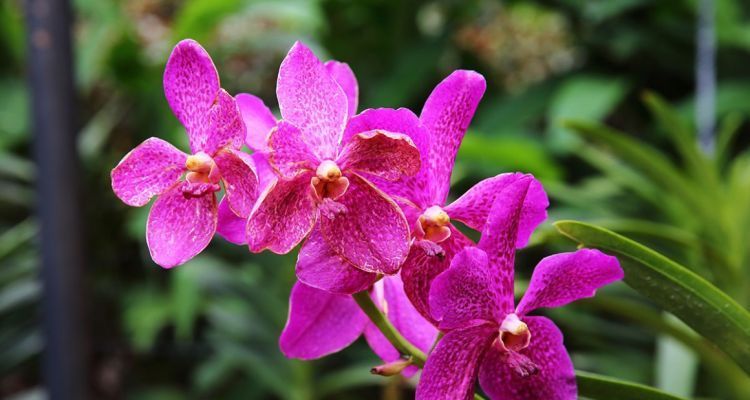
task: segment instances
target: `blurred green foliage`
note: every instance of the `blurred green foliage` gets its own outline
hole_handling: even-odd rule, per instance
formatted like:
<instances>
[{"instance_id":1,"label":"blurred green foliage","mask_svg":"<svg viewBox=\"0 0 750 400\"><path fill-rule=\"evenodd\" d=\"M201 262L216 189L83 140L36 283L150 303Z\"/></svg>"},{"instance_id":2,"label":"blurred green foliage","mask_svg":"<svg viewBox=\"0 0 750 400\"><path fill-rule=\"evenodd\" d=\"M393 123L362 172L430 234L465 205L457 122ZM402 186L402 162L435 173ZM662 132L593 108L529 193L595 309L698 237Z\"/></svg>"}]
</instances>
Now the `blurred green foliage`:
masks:
<instances>
[{"instance_id":1,"label":"blurred green foliage","mask_svg":"<svg viewBox=\"0 0 750 400\"><path fill-rule=\"evenodd\" d=\"M164 399L176 398L393 399L409 396L414 382L374 377L367 370L378 361L363 342L326 359L306 363L283 358L275 343L286 319L288 293L293 281L294 256L252 255L217 238L204 255L173 271L162 270L150 261L144 238L146 208L131 210L111 194L108 172L124 154L147 137L160 136L186 149L186 138L163 98L161 76L169 50L180 38L191 37L201 41L213 57L228 91L256 93L273 107L277 66L294 40L304 40L322 57L349 62L359 79L362 107L403 106L418 112L432 87L455 68L476 69L488 78L488 90L458 156L452 196L459 195L479 179L513 169L533 173L543 181L552 199L551 219L572 218L600 223L659 250L716 284L746 307L750 305L748 253L750 177L747 114L750 110L750 6L741 0L717 1L718 136L716 156L705 156L697 150L692 126L696 0L537 1L259 0L75 0L75 63L80 115L79 150L84 169L86 219L80 224L87 237L86 302L91 387L97 398ZM0 2L0 252L0 397L40 394L39 355L43 344L37 319L39 293L32 163L22 1ZM625 285L603 289L598 297L549 313L563 328L576 368L653 385L658 374L682 374L683 392L693 396L747 399L747 384L726 371L710 346ZM549 251L573 248L547 224L534 236L533 246L519 253L519 275L528 277L534 264ZM666 336L677 340L698 357L697 375L688 368L659 368L673 361L656 349Z\"/></svg>"}]
</instances>

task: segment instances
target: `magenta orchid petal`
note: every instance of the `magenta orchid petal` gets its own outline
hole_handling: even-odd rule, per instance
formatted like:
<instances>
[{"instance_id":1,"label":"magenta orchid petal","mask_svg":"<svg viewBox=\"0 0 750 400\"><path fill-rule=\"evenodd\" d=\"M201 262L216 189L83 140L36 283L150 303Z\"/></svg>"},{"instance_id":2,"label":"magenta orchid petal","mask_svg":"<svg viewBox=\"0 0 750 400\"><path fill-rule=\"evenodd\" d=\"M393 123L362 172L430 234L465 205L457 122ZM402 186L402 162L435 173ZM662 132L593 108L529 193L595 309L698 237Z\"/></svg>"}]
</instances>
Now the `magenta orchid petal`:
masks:
<instances>
[{"instance_id":1,"label":"magenta orchid petal","mask_svg":"<svg viewBox=\"0 0 750 400\"><path fill-rule=\"evenodd\" d=\"M345 294L352 294L367 289L380 278L377 274L363 271L350 263L334 252L325 242L320 233L319 229L314 229L310 234L300 250L296 266L296 273L299 280L309 286L334 293Z\"/></svg>"},{"instance_id":2,"label":"magenta orchid petal","mask_svg":"<svg viewBox=\"0 0 750 400\"><path fill-rule=\"evenodd\" d=\"M292 178L304 170L310 170L314 171L320 162L311 151L307 139L298 128L282 119L271 132L268 139L268 145L271 150L268 156L269 163L283 178L288 179Z\"/></svg>"},{"instance_id":3,"label":"magenta orchid petal","mask_svg":"<svg viewBox=\"0 0 750 400\"><path fill-rule=\"evenodd\" d=\"M383 278L382 283L377 283L373 294L374 300L392 324L407 340L425 353L429 352L437 336L437 329L428 321L423 318L410 302L405 294L402 279L397 275ZM368 324L365 330L365 337L372 350L386 363L396 361L401 358L401 354L391 344L374 324ZM402 373L406 376L411 376L416 372L416 368L410 368ZM383 290L377 289L379 284Z\"/></svg>"},{"instance_id":4,"label":"magenta orchid petal","mask_svg":"<svg viewBox=\"0 0 750 400\"><path fill-rule=\"evenodd\" d=\"M434 204L444 204L450 187L450 178L459 146L472 119L475 111L486 89L486 83L483 76L473 71L457 70L447 77L435 88L426 101L420 116L421 121L430 134L431 139L429 155L429 160L431 199Z\"/></svg>"},{"instance_id":5,"label":"magenta orchid petal","mask_svg":"<svg viewBox=\"0 0 750 400\"><path fill-rule=\"evenodd\" d=\"M157 138L149 138L128 153L111 172L112 187L117 197L130 206L142 206L149 202L151 198L169 189L180 177L185 170L186 155L167 142Z\"/></svg>"},{"instance_id":6,"label":"magenta orchid petal","mask_svg":"<svg viewBox=\"0 0 750 400\"><path fill-rule=\"evenodd\" d=\"M219 94L220 86L218 73L208 53L194 40L187 39L179 42L173 50L167 62L163 79L165 96L174 114L187 130L192 152L205 151L204 147L210 133L207 115L208 111L216 101Z\"/></svg>"},{"instance_id":7,"label":"magenta orchid petal","mask_svg":"<svg viewBox=\"0 0 750 400\"><path fill-rule=\"evenodd\" d=\"M403 176L412 176L420 170L420 153L409 137L399 133L394 133L382 130L374 130L355 135L343 148L339 161L342 168L372 175L388 180L394 181Z\"/></svg>"},{"instance_id":8,"label":"magenta orchid petal","mask_svg":"<svg viewBox=\"0 0 750 400\"><path fill-rule=\"evenodd\" d=\"M248 217L253 208L258 196L258 180L254 169L253 162L249 155L233 149L225 149L218 152L213 159L218 167L224 184L226 194L225 198L233 212L241 217Z\"/></svg>"},{"instance_id":9,"label":"magenta orchid petal","mask_svg":"<svg viewBox=\"0 0 750 400\"><path fill-rule=\"evenodd\" d=\"M220 202L218 208L218 220L216 233L218 234L226 240L237 245L243 245L247 243L246 232L247 218L238 217L231 209L225 196Z\"/></svg>"},{"instance_id":10,"label":"magenta orchid petal","mask_svg":"<svg viewBox=\"0 0 750 400\"><path fill-rule=\"evenodd\" d=\"M290 300L290 308L287 323L279 340L280 349L287 357L302 359L314 359L337 352L347 347L361 335L368 320L352 297L347 295L329 293L297 282L292 289Z\"/></svg>"},{"instance_id":11,"label":"magenta orchid petal","mask_svg":"<svg viewBox=\"0 0 750 400\"><path fill-rule=\"evenodd\" d=\"M348 104L348 114L350 117L355 115L358 105L358 100L359 92L358 83L355 75L348 64L333 60L325 62L324 66L329 74L342 89L346 95Z\"/></svg>"},{"instance_id":12,"label":"magenta orchid petal","mask_svg":"<svg viewBox=\"0 0 750 400\"><path fill-rule=\"evenodd\" d=\"M259 186L259 193L265 190L271 183L275 182L277 176L273 168L270 164L267 153L255 152L250 155L258 178Z\"/></svg>"},{"instance_id":13,"label":"magenta orchid petal","mask_svg":"<svg viewBox=\"0 0 750 400\"><path fill-rule=\"evenodd\" d=\"M270 184L261 195L248 221L247 228L247 239L250 250L256 253L266 249L278 254L284 254L288 252L304 239L312 229L317 219L317 212L310 184L311 174L303 174L289 181L279 179Z\"/></svg>"},{"instance_id":14,"label":"magenta orchid petal","mask_svg":"<svg viewBox=\"0 0 750 400\"><path fill-rule=\"evenodd\" d=\"M429 293L433 280L450 266L451 261L456 254L468 246L472 246L473 242L454 227L450 226L452 236L439 244L444 252L443 256L429 255L421 247L413 245L401 271L401 276L403 280L406 294L416 309L423 317L436 324L438 323L432 316L429 305Z\"/></svg>"},{"instance_id":15,"label":"magenta orchid petal","mask_svg":"<svg viewBox=\"0 0 750 400\"><path fill-rule=\"evenodd\" d=\"M579 299L593 296L598 288L623 278L623 272L616 258L592 249L582 249L575 252L556 254L545 258L535 267L527 292L517 306L517 314L522 315L542 307L558 307Z\"/></svg>"},{"instance_id":16,"label":"magenta orchid petal","mask_svg":"<svg viewBox=\"0 0 750 400\"><path fill-rule=\"evenodd\" d=\"M449 331L439 342L428 358L421 376L416 392L416 400L469 400L473 398L475 383L478 373L481 358L483 353L497 335L496 326L489 324L480 325Z\"/></svg>"},{"instance_id":17,"label":"magenta orchid petal","mask_svg":"<svg viewBox=\"0 0 750 400\"><path fill-rule=\"evenodd\" d=\"M396 273L406 258L409 250L409 230L403 214L397 205L390 198L359 175L352 173L348 175L349 187L345 194L337 200L342 212L320 218L321 234L332 250L357 267L367 272L381 273L390 275Z\"/></svg>"},{"instance_id":18,"label":"magenta orchid petal","mask_svg":"<svg viewBox=\"0 0 750 400\"><path fill-rule=\"evenodd\" d=\"M531 176L521 173L506 173L480 181L455 201L444 208L451 218L461 221L473 229L481 231L484 227L497 194L502 192L504 188L519 180ZM519 222L516 244L516 248L521 248L525 246L535 228L547 218L547 209L549 201L541 184L533 176L523 205Z\"/></svg>"},{"instance_id":19,"label":"magenta orchid petal","mask_svg":"<svg viewBox=\"0 0 750 400\"><path fill-rule=\"evenodd\" d=\"M577 388L574 368L569 356L563 344L562 334L552 321L543 317L525 317L524 321L532 333L530 342L528 347L519 352L526 357L539 369L535 374L528 376L521 376L509 366L505 359L507 355L492 346L485 356L480 368L479 381L482 388L489 397L494 400L575 400L577 396Z\"/></svg>"},{"instance_id":20,"label":"magenta orchid petal","mask_svg":"<svg viewBox=\"0 0 750 400\"><path fill-rule=\"evenodd\" d=\"M267 152L267 138L269 133L275 126L277 121L271 110L267 107L261 99L253 95L245 93L240 93L235 96L236 101L244 123L246 128L245 144L251 149L256 152Z\"/></svg>"},{"instance_id":21,"label":"magenta orchid petal","mask_svg":"<svg viewBox=\"0 0 750 400\"><path fill-rule=\"evenodd\" d=\"M498 293L500 302L499 307L500 312L509 313L514 310L514 272L515 250L523 207L532 179L528 176L517 180L505 188L497 195L481 237L478 247L486 252L489 258L489 264L494 277L492 290Z\"/></svg>"},{"instance_id":22,"label":"magenta orchid petal","mask_svg":"<svg viewBox=\"0 0 750 400\"><path fill-rule=\"evenodd\" d=\"M449 269L437 276L432 283L429 300L430 308L432 315L439 323L440 330L453 329L486 321L497 322L501 321L500 308L500 300L498 294L494 289L497 283L493 282L497 277L492 274L492 270L488 265L488 256L484 251L475 247L468 247L454 256Z\"/></svg>"},{"instance_id":23,"label":"magenta orchid petal","mask_svg":"<svg viewBox=\"0 0 750 400\"><path fill-rule=\"evenodd\" d=\"M298 41L290 50L280 67L277 85L277 96L282 117L287 122L299 128L305 143L309 145L311 150L320 160L335 159L348 116L348 108L346 95L311 50Z\"/></svg>"},{"instance_id":24,"label":"magenta orchid petal","mask_svg":"<svg viewBox=\"0 0 750 400\"><path fill-rule=\"evenodd\" d=\"M358 134L375 130L403 133L409 137L420 152L420 168L415 176L406 176L396 182L372 177L373 181L377 187L392 196L404 198L416 203L417 207L427 207L430 201L428 194L429 178L428 160L429 144L429 135L417 117L411 110L404 108L395 109L383 108L366 110L349 120L344 135L343 143L347 143Z\"/></svg>"},{"instance_id":25,"label":"magenta orchid petal","mask_svg":"<svg viewBox=\"0 0 750 400\"><path fill-rule=\"evenodd\" d=\"M232 96L227 93L224 89L219 89L218 96L216 101L207 112L207 130L205 141L200 144L200 149L208 154L213 154L219 150L226 147L234 149L240 149L245 139L245 135L246 129L236 102Z\"/></svg>"},{"instance_id":26,"label":"magenta orchid petal","mask_svg":"<svg viewBox=\"0 0 750 400\"><path fill-rule=\"evenodd\" d=\"M148 216L147 229L147 242L152 259L159 265L165 268L170 268L184 263L191 259L207 247L216 230L217 220L217 204L215 194L210 190L196 196L186 192L192 184L185 182L180 182L159 196L153 205Z\"/></svg>"}]
</instances>

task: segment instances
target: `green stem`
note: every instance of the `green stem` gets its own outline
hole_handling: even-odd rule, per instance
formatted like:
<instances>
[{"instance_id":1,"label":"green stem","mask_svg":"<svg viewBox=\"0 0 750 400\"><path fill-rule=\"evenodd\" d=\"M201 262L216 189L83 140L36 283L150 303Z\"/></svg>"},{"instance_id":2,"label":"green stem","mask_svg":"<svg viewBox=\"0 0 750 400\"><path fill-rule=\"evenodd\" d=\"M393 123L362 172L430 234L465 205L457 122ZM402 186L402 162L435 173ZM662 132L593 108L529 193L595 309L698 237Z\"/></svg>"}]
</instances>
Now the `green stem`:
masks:
<instances>
[{"instance_id":1,"label":"green stem","mask_svg":"<svg viewBox=\"0 0 750 400\"><path fill-rule=\"evenodd\" d=\"M419 366L420 368L424 367L426 356L421 350L417 348L401 335L399 331L395 328L375 304L370 296L369 292L366 290L353 294L353 297L359 306L387 339L402 355L407 357L411 360L412 364ZM474 394L474 400L485 400L480 394ZM439 333L435 345L442 337L442 333Z\"/></svg>"},{"instance_id":2,"label":"green stem","mask_svg":"<svg viewBox=\"0 0 750 400\"><path fill-rule=\"evenodd\" d=\"M394 347L403 355L411 358L413 364L423 368L426 359L426 355L402 336L395 328L375 304L370 296L368 291L366 290L354 294L353 297L359 306Z\"/></svg>"}]
</instances>

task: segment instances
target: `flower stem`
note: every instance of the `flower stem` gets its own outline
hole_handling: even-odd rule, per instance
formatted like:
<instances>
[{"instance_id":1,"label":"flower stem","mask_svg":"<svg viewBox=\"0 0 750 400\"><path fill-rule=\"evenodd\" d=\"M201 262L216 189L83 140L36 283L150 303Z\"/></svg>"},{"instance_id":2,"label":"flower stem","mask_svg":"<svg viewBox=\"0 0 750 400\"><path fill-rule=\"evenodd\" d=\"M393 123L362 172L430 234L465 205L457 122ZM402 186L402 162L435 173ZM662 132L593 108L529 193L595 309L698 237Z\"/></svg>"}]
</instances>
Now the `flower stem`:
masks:
<instances>
[{"instance_id":1,"label":"flower stem","mask_svg":"<svg viewBox=\"0 0 750 400\"><path fill-rule=\"evenodd\" d=\"M426 355L403 337L374 303L368 291L366 290L353 294L352 296L359 306L387 339L402 355L408 357L415 366L424 367L426 359ZM486 400L481 395L474 393L474 400ZM442 333L439 333L436 343L442 338Z\"/></svg>"},{"instance_id":2,"label":"flower stem","mask_svg":"<svg viewBox=\"0 0 750 400\"><path fill-rule=\"evenodd\" d=\"M423 368L426 359L426 355L402 336L395 328L375 304L370 296L368 291L366 290L353 294L354 299L362 310L383 334L390 343L403 355L411 358L413 364Z\"/></svg>"}]
</instances>

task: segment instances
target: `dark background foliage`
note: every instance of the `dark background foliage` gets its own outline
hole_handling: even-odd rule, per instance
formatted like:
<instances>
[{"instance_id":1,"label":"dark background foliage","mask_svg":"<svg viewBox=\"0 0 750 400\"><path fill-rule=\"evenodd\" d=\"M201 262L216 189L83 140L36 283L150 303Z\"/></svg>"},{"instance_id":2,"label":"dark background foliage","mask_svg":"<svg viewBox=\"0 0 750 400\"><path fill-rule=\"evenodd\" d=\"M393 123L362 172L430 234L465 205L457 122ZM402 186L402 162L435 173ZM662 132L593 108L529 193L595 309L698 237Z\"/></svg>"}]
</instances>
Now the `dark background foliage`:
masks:
<instances>
[{"instance_id":1,"label":"dark background foliage","mask_svg":"<svg viewBox=\"0 0 750 400\"><path fill-rule=\"evenodd\" d=\"M86 236L85 309L90 388L98 399L260 398L307 399L408 398L415 382L369 376L368 369L379 362L362 341L334 356L312 362L286 360L277 349L277 337L284 325L295 256L256 255L216 238L205 253L182 267L164 271L150 260L143 235L148 207L133 210L119 202L110 190L109 171L127 151L150 136L159 136L187 149L185 135L164 100L160 79L169 50L181 37L198 39L213 57L228 91L255 93L275 108L275 79L279 63L294 40L303 40L321 56L348 62L359 78L361 107L408 107L418 113L431 88L455 68L475 69L488 79L488 89L457 158L452 196L458 195L480 179L507 171L528 171L543 181L552 199L551 220L570 218L593 221L638 238L692 268L748 306L748 186L750 170L746 116L750 108L750 7L741 0L716 1L719 142L724 144L722 158L711 164L730 193L712 207L716 214L694 215L690 200L653 181L647 165L561 124L565 120L600 122L618 130L637 145L655 147L678 174L690 175L690 194L711 191L711 178L694 174L672 133L675 126L658 123L665 113L683 122L688 142L693 142L697 1L618 0L614 1L554 0L546 1L250 0L75 0L75 69L85 218L77 226ZM39 201L34 192L35 168L31 158L30 106L21 0L0 2L0 275L0 397L23 399L46 398L40 375L40 354L45 344L39 329L38 228L33 209ZM672 337L689 331L620 283L602 290L598 298L548 313L563 328L576 368L659 386L676 393L717 398L748 398L748 382L721 359L710 363ZM575 248L546 224L537 232L530 247L519 253L517 290L521 293L533 267L545 254ZM642 101L648 91L666 98L661 116L655 103Z\"/></svg>"}]
</instances>

